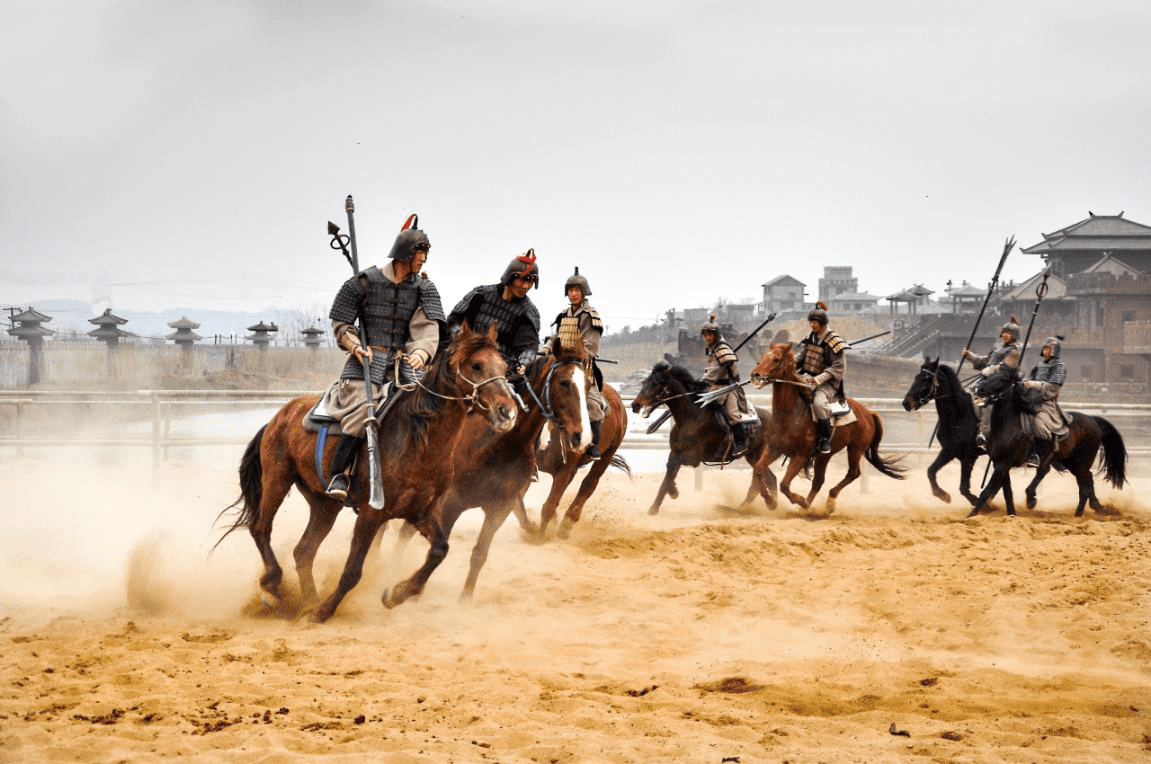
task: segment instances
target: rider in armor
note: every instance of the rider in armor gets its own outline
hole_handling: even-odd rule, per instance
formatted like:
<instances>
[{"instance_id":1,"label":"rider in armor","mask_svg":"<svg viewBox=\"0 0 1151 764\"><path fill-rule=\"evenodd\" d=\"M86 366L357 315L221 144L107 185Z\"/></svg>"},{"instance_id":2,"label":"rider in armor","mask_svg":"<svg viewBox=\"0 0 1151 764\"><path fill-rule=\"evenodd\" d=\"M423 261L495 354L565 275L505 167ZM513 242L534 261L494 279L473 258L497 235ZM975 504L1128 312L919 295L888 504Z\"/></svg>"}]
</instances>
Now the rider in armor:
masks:
<instances>
[{"instance_id":1,"label":"rider in armor","mask_svg":"<svg viewBox=\"0 0 1151 764\"><path fill-rule=\"evenodd\" d=\"M843 382L846 366L845 350L850 346L838 334L828 328L827 306L819 300L806 317L812 332L800 343L801 347L795 357L798 372L801 378L812 390L812 413L816 429L815 451L824 454L830 453L832 432L831 421L831 403L833 399L844 400Z\"/></svg>"},{"instance_id":2,"label":"rider in armor","mask_svg":"<svg viewBox=\"0 0 1151 764\"><path fill-rule=\"evenodd\" d=\"M1018 341L1020 328L1015 317L1011 316L1009 321L1001 327L999 344L987 356L977 356L966 347L963 351L963 357L972 362L973 368L981 372L981 376L977 382L973 391L973 404L979 419L979 431L976 438L976 445L986 452L988 443L991 412L988 398L1005 389L1006 385L1015 381L1022 354Z\"/></svg>"},{"instance_id":3,"label":"rider in armor","mask_svg":"<svg viewBox=\"0 0 1151 764\"><path fill-rule=\"evenodd\" d=\"M1056 442L1067 434L1068 426L1063 413L1058 404L1059 395L1066 378L1066 367L1060 356L1062 337L1058 335L1046 338L1041 350L1042 360L1031 370L1029 379L1023 383L1025 389L1038 399L1038 410L1029 423L1034 440L1033 445L1032 463L1037 466L1040 458L1053 448Z\"/></svg>"},{"instance_id":4,"label":"rider in armor","mask_svg":"<svg viewBox=\"0 0 1151 764\"><path fill-rule=\"evenodd\" d=\"M465 319L473 331L486 332L493 321L498 323L498 343L500 352L508 366L509 376L521 376L527 365L538 355L540 342L540 318L537 308L527 295L533 285L538 287L539 277L534 249L529 249L526 253L513 259L505 269L499 283L476 287L466 294L453 309L447 319L451 332L455 333Z\"/></svg>"},{"instance_id":5,"label":"rider in armor","mask_svg":"<svg viewBox=\"0 0 1151 764\"><path fill-rule=\"evenodd\" d=\"M389 255L391 262L382 267L372 266L346 281L338 291L329 314L336 342L349 356L339 378L325 393L320 409L340 422L341 434L330 468L333 476L327 490L328 495L342 500L347 498L350 485L349 472L364 437L366 423L375 406L367 406L363 359L370 361L373 404L379 401L384 383L398 378L405 384L410 384L422 377L446 331L440 296L435 286L421 270L430 250L430 242L425 232L417 228L418 219L412 214L396 238ZM355 323L358 319L368 343L365 348Z\"/></svg>"},{"instance_id":6,"label":"rider in armor","mask_svg":"<svg viewBox=\"0 0 1151 764\"><path fill-rule=\"evenodd\" d=\"M595 358L598 354L603 327L602 321L598 313L586 299L592 293L587 279L580 275L577 266L573 275L568 278L565 284L565 295L570 303L567 309L560 313L552 324L557 328L556 335L562 347L571 347L581 342L589 356L588 371L594 376L586 396L586 400L591 429L591 441L585 452L591 459L598 459L603 455L598 446L601 435L602 422L605 417L605 405L602 393L602 376L595 367Z\"/></svg>"},{"instance_id":7,"label":"rider in armor","mask_svg":"<svg viewBox=\"0 0 1151 764\"><path fill-rule=\"evenodd\" d=\"M701 334L707 346L705 350L707 366L702 379L709 385L709 390L716 390L739 382L738 357L724 339L714 313L702 327ZM724 414L723 419L731 431L733 442L731 456L737 456L745 451L748 446L747 424L742 417L750 411L742 387L737 386L722 397L719 402Z\"/></svg>"}]
</instances>

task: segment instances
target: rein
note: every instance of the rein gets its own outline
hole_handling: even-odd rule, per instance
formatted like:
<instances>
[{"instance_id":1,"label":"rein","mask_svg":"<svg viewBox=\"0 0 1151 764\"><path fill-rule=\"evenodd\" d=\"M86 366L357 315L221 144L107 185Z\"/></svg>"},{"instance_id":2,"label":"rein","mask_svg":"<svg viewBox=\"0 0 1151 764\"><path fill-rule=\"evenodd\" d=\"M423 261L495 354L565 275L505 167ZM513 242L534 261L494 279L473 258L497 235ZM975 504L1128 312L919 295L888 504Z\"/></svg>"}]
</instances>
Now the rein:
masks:
<instances>
[{"instance_id":1,"label":"rein","mask_svg":"<svg viewBox=\"0 0 1151 764\"><path fill-rule=\"evenodd\" d=\"M544 383L544 400L541 400L530 383L526 387L532 399L539 408L546 420L560 429L564 429L554 411L551 396L551 383L558 366L583 364L579 360L555 361L548 371Z\"/></svg>"},{"instance_id":2,"label":"rein","mask_svg":"<svg viewBox=\"0 0 1151 764\"><path fill-rule=\"evenodd\" d=\"M490 383L502 381L507 385L506 377L502 375L495 376L476 382L466 377L456 368L456 377L472 386L472 391L466 396L455 396L445 395L429 388L419 379L406 389L413 389L417 386L430 394L443 400L464 401L469 401L467 412L469 413L477 407L484 411L491 410L478 397L480 388Z\"/></svg>"}]
</instances>

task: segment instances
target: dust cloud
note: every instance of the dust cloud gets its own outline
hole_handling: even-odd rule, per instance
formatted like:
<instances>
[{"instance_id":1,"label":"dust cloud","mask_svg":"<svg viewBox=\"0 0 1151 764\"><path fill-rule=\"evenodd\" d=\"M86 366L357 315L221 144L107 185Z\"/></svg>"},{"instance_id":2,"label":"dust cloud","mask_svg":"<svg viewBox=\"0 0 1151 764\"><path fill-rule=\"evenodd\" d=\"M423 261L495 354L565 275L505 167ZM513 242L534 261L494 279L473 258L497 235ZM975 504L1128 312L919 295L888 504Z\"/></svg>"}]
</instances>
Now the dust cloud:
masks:
<instances>
[{"instance_id":1,"label":"dust cloud","mask_svg":"<svg viewBox=\"0 0 1151 764\"><path fill-rule=\"evenodd\" d=\"M911 459L906 481L889 480L870 469L841 495L835 510L739 509L751 472L729 468L680 473L679 496L648 516L661 474L608 472L570 539L531 544L511 518L497 535L472 602L458 600L483 514L466 512L452 537L450 554L419 599L387 611L379 601L384 588L415 570L428 547L419 537L398 553L394 527L372 552L362 580L327 625L261 613L256 592L262 565L244 529L217 543L229 517L216 518L238 496L239 449L219 447L180 454L153 468L149 451L125 449L110 463L88 449L30 450L0 466L6 532L0 544L0 638L7 643L0 713L0 749L19 759L89 757L98 738L102 760L216 759L224 751L268 761L382 755L405 761L637 761L888 760L904 756L1005 761L1121 761L1145 755L1151 728L1151 565L1151 511L1143 498L1151 482L1139 476L1121 492L1097 482L1100 495L1116 513L1075 519L1073 478L1053 474L1041 489L1038 509L966 519L966 506L932 498L920 460ZM307 523L307 507L294 490L278 514L272 540L289 588L296 586L290 551ZM335 586L355 517L345 510L317 559L316 578L322 592ZM526 497L536 519L550 480L545 474ZM958 470L944 469L940 480L954 495Z\"/></svg>"}]
</instances>

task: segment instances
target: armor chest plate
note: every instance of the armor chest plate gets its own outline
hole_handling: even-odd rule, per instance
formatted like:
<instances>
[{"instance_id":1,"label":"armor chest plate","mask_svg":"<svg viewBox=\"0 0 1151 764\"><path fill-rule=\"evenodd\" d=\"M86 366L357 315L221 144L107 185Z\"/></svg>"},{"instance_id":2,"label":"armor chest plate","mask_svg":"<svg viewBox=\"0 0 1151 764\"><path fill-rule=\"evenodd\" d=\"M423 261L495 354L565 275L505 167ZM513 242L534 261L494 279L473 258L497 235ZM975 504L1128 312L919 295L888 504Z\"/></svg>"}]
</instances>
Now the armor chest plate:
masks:
<instances>
[{"instance_id":1,"label":"armor chest plate","mask_svg":"<svg viewBox=\"0 0 1151 764\"><path fill-rule=\"evenodd\" d=\"M409 324L419 304L419 289L414 280L406 280L400 283L394 283L385 278L369 280L363 308L363 319L365 332L370 346L401 347L410 339Z\"/></svg>"}]
</instances>

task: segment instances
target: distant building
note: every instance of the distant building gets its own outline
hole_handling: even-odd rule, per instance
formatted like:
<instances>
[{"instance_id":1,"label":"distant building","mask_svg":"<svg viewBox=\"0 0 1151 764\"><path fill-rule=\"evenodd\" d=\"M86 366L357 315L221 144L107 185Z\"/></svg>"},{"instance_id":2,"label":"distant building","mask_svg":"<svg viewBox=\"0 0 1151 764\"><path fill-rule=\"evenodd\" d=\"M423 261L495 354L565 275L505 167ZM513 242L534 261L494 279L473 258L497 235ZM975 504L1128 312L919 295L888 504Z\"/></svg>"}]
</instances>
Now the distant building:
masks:
<instances>
[{"instance_id":1,"label":"distant building","mask_svg":"<svg viewBox=\"0 0 1151 764\"><path fill-rule=\"evenodd\" d=\"M872 312L877 308L880 297L866 293L845 292L824 301L833 313L841 315L846 314Z\"/></svg>"},{"instance_id":2,"label":"distant building","mask_svg":"<svg viewBox=\"0 0 1151 764\"><path fill-rule=\"evenodd\" d=\"M122 318L112 314L111 309L106 307L102 315L89 319L89 323L95 324L97 328L88 332L88 335L103 341L110 348L118 346L121 339L133 335L119 328L123 324L127 323L127 319Z\"/></svg>"},{"instance_id":3,"label":"distant building","mask_svg":"<svg viewBox=\"0 0 1151 764\"><path fill-rule=\"evenodd\" d=\"M186 317L181 317L179 320L168 323L168 326L175 329L175 332L166 335L166 339L172 340L177 346L189 351L193 344L203 338L192 330L200 328L200 323L195 322L190 320Z\"/></svg>"},{"instance_id":4,"label":"distant building","mask_svg":"<svg viewBox=\"0 0 1151 764\"><path fill-rule=\"evenodd\" d=\"M804 293L806 284L789 275L781 275L762 285L763 292L762 305L762 313L775 313L779 314L789 311L802 311L805 307Z\"/></svg>"},{"instance_id":5,"label":"distant building","mask_svg":"<svg viewBox=\"0 0 1151 764\"><path fill-rule=\"evenodd\" d=\"M889 302L890 312L894 314L901 313L901 305L907 305L907 313L914 314L920 312L920 309L931 305L930 297L934 292L920 284L915 284L910 288L885 297Z\"/></svg>"},{"instance_id":6,"label":"distant building","mask_svg":"<svg viewBox=\"0 0 1151 764\"><path fill-rule=\"evenodd\" d=\"M852 266L826 266L824 270L824 276L818 280L818 289L819 299L830 307L832 300L841 294L853 294L858 293L858 279L852 276Z\"/></svg>"}]
</instances>

